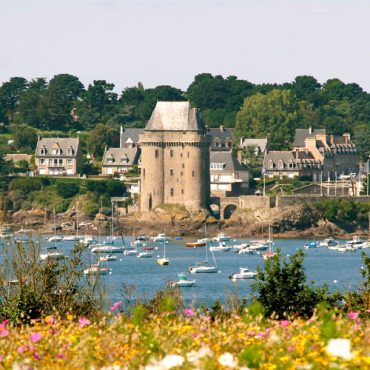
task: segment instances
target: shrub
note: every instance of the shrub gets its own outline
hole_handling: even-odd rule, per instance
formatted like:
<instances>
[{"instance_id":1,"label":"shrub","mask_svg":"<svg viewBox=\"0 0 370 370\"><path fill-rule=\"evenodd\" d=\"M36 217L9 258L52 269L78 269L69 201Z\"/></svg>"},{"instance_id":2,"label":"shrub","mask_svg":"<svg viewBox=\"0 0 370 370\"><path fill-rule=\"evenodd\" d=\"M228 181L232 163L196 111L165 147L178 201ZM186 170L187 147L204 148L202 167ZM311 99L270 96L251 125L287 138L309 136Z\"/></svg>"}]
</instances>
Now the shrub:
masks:
<instances>
[{"instance_id":1,"label":"shrub","mask_svg":"<svg viewBox=\"0 0 370 370\"><path fill-rule=\"evenodd\" d=\"M312 284L308 285L306 282L306 277L303 266L304 252L301 250L288 259L282 259L280 249L276 256L268 259L264 265L264 271L259 266L255 282L252 285L253 292L257 294L256 300L261 303L264 308L265 314L268 317L274 314L280 319L289 317L293 315L298 315L304 317L310 317L313 313L314 309L318 303L335 299L329 295L327 286L316 287Z\"/></svg>"},{"instance_id":2,"label":"shrub","mask_svg":"<svg viewBox=\"0 0 370 370\"><path fill-rule=\"evenodd\" d=\"M75 183L58 182L57 185L57 194L64 198L70 198L78 194L80 189L80 187Z\"/></svg>"}]
</instances>

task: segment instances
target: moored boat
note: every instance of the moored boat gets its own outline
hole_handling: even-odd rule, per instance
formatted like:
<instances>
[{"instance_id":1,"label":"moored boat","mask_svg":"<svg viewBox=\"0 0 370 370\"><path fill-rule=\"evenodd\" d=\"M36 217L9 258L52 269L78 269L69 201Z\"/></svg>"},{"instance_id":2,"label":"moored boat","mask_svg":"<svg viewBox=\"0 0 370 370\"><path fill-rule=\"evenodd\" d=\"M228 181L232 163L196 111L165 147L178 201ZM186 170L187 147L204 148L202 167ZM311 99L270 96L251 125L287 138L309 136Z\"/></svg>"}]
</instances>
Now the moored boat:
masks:
<instances>
[{"instance_id":1,"label":"moored boat","mask_svg":"<svg viewBox=\"0 0 370 370\"><path fill-rule=\"evenodd\" d=\"M171 240L171 238L167 236L163 233L158 234L156 237L153 237L153 241L156 242L167 242Z\"/></svg>"},{"instance_id":2,"label":"moored boat","mask_svg":"<svg viewBox=\"0 0 370 370\"><path fill-rule=\"evenodd\" d=\"M100 244L98 244L94 246L93 247L91 250L92 253L123 253L124 249L124 247L122 246L106 245Z\"/></svg>"},{"instance_id":3,"label":"moored boat","mask_svg":"<svg viewBox=\"0 0 370 370\"><path fill-rule=\"evenodd\" d=\"M240 267L240 271L237 273L233 273L229 278L234 281L240 279L253 279L256 277L257 273L258 272L255 272L251 271L247 268Z\"/></svg>"},{"instance_id":4,"label":"moored boat","mask_svg":"<svg viewBox=\"0 0 370 370\"><path fill-rule=\"evenodd\" d=\"M149 258L153 257L153 253L151 252L141 252L137 254L137 258Z\"/></svg>"},{"instance_id":5,"label":"moored boat","mask_svg":"<svg viewBox=\"0 0 370 370\"><path fill-rule=\"evenodd\" d=\"M101 267L99 264L99 263L90 266L84 270L84 274L87 275L107 275L112 271L107 267Z\"/></svg>"},{"instance_id":6,"label":"moored boat","mask_svg":"<svg viewBox=\"0 0 370 370\"><path fill-rule=\"evenodd\" d=\"M210 249L210 251L215 252L226 252L231 250L232 248L232 246L227 246L223 243L218 243L220 244L216 246L212 246L208 249Z\"/></svg>"},{"instance_id":7,"label":"moored boat","mask_svg":"<svg viewBox=\"0 0 370 370\"><path fill-rule=\"evenodd\" d=\"M113 255L109 254L111 255L101 256L100 255L99 260L102 261L115 261L117 260L117 256L115 255Z\"/></svg>"},{"instance_id":8,"label":"moored boat","mask_svg":"<svg viewBox=\"0 0 370 370\"><path fill-rule=\"evenodd\" d=\"M224 234L224 233L219 233L215 238L214 236L213 241L219 242L223 242L228 241L232 238L229 236Z\"/></svg>"},{"instance_id":9,"label":"moored boat","mask_svg":"<svg viewBox=\"0 0 370 370\"><path fill-rule=\"evenodd\" d=\"M199 240L195 242L189 242L185 244L187 248L188 247L194 247L192 248L202 247L206 245L206 241L200 240Z\"/></svg>"}]
</instances>

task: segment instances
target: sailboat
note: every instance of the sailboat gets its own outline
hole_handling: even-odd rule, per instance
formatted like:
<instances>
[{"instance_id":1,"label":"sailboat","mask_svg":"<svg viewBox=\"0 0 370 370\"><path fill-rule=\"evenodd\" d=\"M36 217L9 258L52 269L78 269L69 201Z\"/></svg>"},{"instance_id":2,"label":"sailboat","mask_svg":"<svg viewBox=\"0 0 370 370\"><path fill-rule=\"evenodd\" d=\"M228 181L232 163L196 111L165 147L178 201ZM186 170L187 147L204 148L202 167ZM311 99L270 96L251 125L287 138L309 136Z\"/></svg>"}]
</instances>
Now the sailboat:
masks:
<instances>
[{"instance_id":1,"label":"sailboat","mask_svg":"<svg viewBox=\"0 0 370 370\"><path fill-rule=\"evenodd\" d=\"M59 242L63 241L63 237L57 234L56 216L55 207L53 211L54 221L54 236L48 238L47 241L50 242Z\"/></svg>"},{"instance_id":2,"label":"sailboat","mask_svg":"<svg viewBox=\"0 0 370 370\"><path fill-rule=\"evenodd\" d=\"M157 263L160 265L169 265L169 261L170 262L168 258L166 258L166 241L164 241L162 242L163 246L163 257L161 258L157 258Z\"/></svg>"},{"instance_id":3,"label":"sailboat","mask_svg":"<svg viewBox=\"0 0 370 370\"><path fill-rule=\"evenodd\" d=\"M79 236L79 232L78 211L78 207L76 210L76 233L75 235L71 235L65 236L63 237L63 241L78 241L83 239L83 237Z\"/></svg>"},{"instance_id":4,"label":"sailboat","mask_svg":"<svg viewBox=\"0 0 370 370\"><path fill-rule=\"evenodd\" d=\"M189 267L189 272L192 273L216 273L217 271L217 265L213 252L211 251L213 259L214 265L208 265L209 261L208 260L208 252L209 246L207 240L205 250L206 248L206 260L204 261L199 262L196 266L193 266ZM205 233L206 235L206 222L205 224ZM207 238L207 235L204 237Z\"/></svg>"},{"instance_id":5,"label":"sailboat","mask_svg":"<svg viewBox=\"0 0 370 370\"><path fill-rule=\"evenodd\" d=\"M265 261L266 260L275 256L276 256L276 253L272 251L273 245L273 239L271 235L271 226L269 226L269 241L268 239L269 248L268 252L262 253L262 257Z\"/></svg>"},{"instance_id":6,"label":"sailboat","mask_svg":"<svg viewBox=\"0 0 370 370\"><path fill-rule=\"evenodd\" d=\"M119 237L114 236L114 223L113 225L114 213L113 203L112 201L111 208L111 212L110 229L110 236L107 237L106 240L103 241L103 244L110 245L116 244L115 243L118 238Z\"/></svg>"}]
</instances>

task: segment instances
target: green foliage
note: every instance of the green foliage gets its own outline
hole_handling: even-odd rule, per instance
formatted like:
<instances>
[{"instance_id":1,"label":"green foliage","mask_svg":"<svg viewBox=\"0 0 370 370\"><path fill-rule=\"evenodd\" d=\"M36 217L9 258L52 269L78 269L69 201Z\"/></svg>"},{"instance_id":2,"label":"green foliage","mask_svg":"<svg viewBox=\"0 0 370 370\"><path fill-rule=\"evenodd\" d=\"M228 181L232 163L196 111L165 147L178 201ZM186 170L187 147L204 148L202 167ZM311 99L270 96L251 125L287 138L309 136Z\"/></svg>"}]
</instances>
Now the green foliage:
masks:
<instances>
[{"instance_id":1,"label":"green foliage","mask_svg":"<svg viewBox=\"0 0 370 370\"><path fill-rule=\"evenodd\" d=\"M47 185L47 178L33 177L26 177L24 178L16 178L11 181L9 185L10 190L19 190L23 192L24 194L28 194L34 191L40 190L42 187Z\"/></svg>"},{"instance_id":2,"label":"green foliage","mask_svg":"<svg viewBox=\"0 0 370 370\"><path fill-rule=\"evenodd\" d=\"M35 149L37 142L37 132L34 128L23 125L12 125L11 130L13 135L14 145L16 149L32 153Z\"/></svg>"},{"instance_id":3,"label":"green foliage","mask_svg":"<svg viewBox=\"0 0 370 370\"><path fill-rule=\"evenodd\" d=\"M367 222L368 218L368 212L370 212L370 203L356 202L350 200L338 199L332 199L328 200L325 200L314 205L321 213L323 217L330 221L334 223L351 222L358 222L363 223Z\"/></svg>"},{"instance_id":4,"label":"green foliage","mask_svg":"<svg viewBox=\"0 0 370 370\"><path fill-rule=\"evenodd\" d=\"M264 269L258 268L256 279L252 286L253 292L257 294L256 299L261 303L264 308L265 316L269 317L274 314L278 319L290 317L294 315L298 315L304 317L310 317L318 303L325 301L330 301L331 297L329 296L327 286L316 287L312 284L308 285L306 281L306 277L303 266L304 253L302 249L288 259L281 257L281 251L279 250L276 256L268 259L264 265Z\"/></svg>"},{"instance_id":5,"label":"green foliage","mask_svg":"<svg viewBox=\"0 0 370 370\"><path fill-rule=\"evenodd\" d=\"M125 190L125 186L122 182L117 180L110 179L108 180L98 180L100 181L87 180L87 182L86 187L87 191L93 192L99 195L107 194L109 197L118 196L122 196Z\"/></svg>"},{"instance_id":6,"label":"green foliage","mask_svg":"<svg viewBox=\"0 0 370 370\"><path fill-rule=\"evenodd\" d=\"M60 261L39 261L41 243L30 241L25 245L21 243L10 244L6 243L3 247L0 274L0 320L9 319L14 323L30 321L56 312L63 317L68 313L72 313L78 317L83 316L94 316L102 306L97 281L91 282L85 280L82 268L82 254L86 247L78 243L73 248L70 258ZM17 280L17 284L9 285L8 280L10 275Z\"/></svg>"},{"instance_id":7,"label":"green foliage","mask_svg":"<svg viewBox=\"0 0 370 370\"><path fill-rule=\"evenodd\" d=\"M86 145L88 150L92 154L96 157L101 158L103 155L105 147L111 145L112 141L112 138L114 134L114 130L102 124L98 124L95 129L90 132L88 136Z\"/></svg>"},{"instance_id":8,"label":"green foliage","mask_svg":"<svg viewBox=\"0 0 370 370\"><path fill-rule=\"evenodd\" d=\"M78 194L80 190L79 186L78 185L74 183L58 182L56 186L57 186L57 194L64 198L70 198Z\"/></svg>"}]
</instances>

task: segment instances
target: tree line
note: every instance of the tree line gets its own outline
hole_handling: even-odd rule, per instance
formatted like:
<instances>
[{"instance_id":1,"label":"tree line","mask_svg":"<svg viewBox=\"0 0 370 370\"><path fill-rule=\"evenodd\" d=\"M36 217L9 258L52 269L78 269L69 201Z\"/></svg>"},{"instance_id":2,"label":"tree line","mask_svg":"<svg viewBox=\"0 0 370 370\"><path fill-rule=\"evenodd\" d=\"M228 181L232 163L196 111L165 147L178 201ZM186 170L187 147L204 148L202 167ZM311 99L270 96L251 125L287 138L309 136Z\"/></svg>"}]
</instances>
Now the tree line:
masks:
<instances>
[{"instance_id":1,"label":"tree line","mask_svg":"<svg viewBox=\"0 0 370 370\"><path fill-rule=\"evenodd\" d=\"M370 153L370 94L365 91L356 83L345 83L337 79L330 79L321 85L313 76L298 76L291 82L280 84L254 84L248 81L239 79L235 76L224 77L207 73L196 75L186 91L167 85L147 89L140 83L135 86L126 88L119 94L115 93L115 85L104 80L95 80L86 87L79 81L78 77L67 74L58 74L48 81L44 78L37 78L29 81L21 77L14 77L0 86L0 132L7 132L11 131L23 136L24 147L32 146L35 139L35 131L26 131L30 128L44 132L58 131L69 135L78 131L90 131L96 129L104 135L98 143L112 144L108 137L117 132L119 126L130 127L144 127L157 101L161 100L170 101L188 100L201 111L205 124L209 127L218 127L221 123L226 127L235 127L235 141L243 137L268 137L272 149L288 149L293 140L295 128L325 128L328 133L337 134L348 132L352 134L364 160ZM91 144L98 146L95 139ZM99 147L91 149L99 152Z\"/></svg>"}]
</instances>

